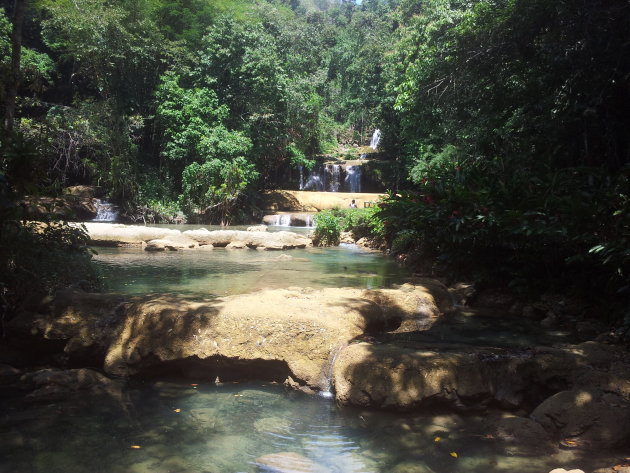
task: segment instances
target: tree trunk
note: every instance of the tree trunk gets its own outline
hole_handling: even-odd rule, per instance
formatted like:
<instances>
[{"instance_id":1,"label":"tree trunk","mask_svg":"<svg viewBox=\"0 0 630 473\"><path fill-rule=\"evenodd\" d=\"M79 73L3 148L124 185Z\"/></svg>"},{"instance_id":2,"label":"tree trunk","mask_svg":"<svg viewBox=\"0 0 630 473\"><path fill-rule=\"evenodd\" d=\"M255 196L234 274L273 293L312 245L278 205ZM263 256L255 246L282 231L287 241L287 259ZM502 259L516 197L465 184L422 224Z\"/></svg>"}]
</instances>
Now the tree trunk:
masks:
<instances>
[{"instance_id":1,"label":"tree trunk","mask_svg":"<svg viewBox=\"0 0 630 473\"><path fill-rule=\"evenodd\" d=\"M23 26L25 9L27 0L15 0L12 35L11 37L12 49L11 68L7 88L5 107L4 128L8 131L12 131L15 116L16 100L21 77L20 64L21 59L22 37L22 30Z\"/></svg>"}]
</instances>

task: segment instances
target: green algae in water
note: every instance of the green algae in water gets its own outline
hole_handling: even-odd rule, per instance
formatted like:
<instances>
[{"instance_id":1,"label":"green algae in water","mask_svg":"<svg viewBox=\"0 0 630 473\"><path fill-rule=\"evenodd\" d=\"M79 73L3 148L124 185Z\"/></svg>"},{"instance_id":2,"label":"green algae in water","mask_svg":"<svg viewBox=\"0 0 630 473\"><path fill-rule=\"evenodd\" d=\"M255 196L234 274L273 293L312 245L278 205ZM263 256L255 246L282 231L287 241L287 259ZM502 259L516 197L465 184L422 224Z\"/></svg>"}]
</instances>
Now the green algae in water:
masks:
<instances>
[{"instance_id":1,"label":"green algae in water","mask_svg":"<svg viewBox=\"0 0 630 473\"><path fill-rule=\"evenodd\" d=\"M271 455L290 464L298 457L312 467L309 471L336 473L477 473L541 473L560 466L572 465L587 470L612 463L593 454L582 454L576 451L560 451L552 456L527 455L509 450L489 434L493 425L503 414L489 411L481 415L459 415L436 409L410 415L346 408L340 409L328 400L285 389L276 385L252 384L233 384L222 386L178 382L135 384L126 389L123 396L95 402L86 398L49 405L25 404L24 399L5 400L5 410L0 422L0 472L59 473L217 473L265 471L258 462L262 456Z\"/></svg>"}]
</instances>

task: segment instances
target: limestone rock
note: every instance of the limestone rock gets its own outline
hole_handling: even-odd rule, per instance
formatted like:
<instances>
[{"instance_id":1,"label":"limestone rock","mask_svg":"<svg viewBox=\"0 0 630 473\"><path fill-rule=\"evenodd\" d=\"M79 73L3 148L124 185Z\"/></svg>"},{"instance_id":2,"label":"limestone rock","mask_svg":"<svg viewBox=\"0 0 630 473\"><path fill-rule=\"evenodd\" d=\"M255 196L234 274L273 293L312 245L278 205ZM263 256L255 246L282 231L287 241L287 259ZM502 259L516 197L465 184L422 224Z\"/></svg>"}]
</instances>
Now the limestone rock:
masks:
<instances>
[{"instance_id":1,"label":"limestone rock","mask_svg":"<svg viewBox=\"0 0 630 473\"><path fill-rule=\"evenodd\" d=\"M353 237L351 232L341 232L340 237L340 243L352 244L356 243Z\"/></svg>"},{"instance_id":2,"label":"limestone rock","mask_svg":"<svg viewBox=\"0 0 630 473\"><path fill-rule=\"evenodd\" d=\"M304 290L300 288L268 290L198 302L172 295L133 297L61 291L48 314L24 314L10 322L12 334L37 347L41 338L63 342L64 351L71 360L90 360L103 365L107 373L116 375L149 374L168 374L170 369L178 375L213 380L218 376L223 381L247 379L262 379L283 382L290 377L299 385L323 391L328 388L329 365L336 351L363 333L373 333L396 328L404 319L417 317L417 305L424 297L428 301L421 306L438 306L431 293L424 286L415 286L405 292L395 289L369 290L347 288L341 289Z\"/></svg>"},{"instance_id":3,"label":"limestone rock","mask_svg":"<svg viewBox=\"0 0 630 473\"><path fill-rule=\"evenodd\" d=\"M330 470L314 462L308 458L296 452L280 452L271 454L264 455L256 459L256 463L258 471L266 473L330 473Z\"/></svg>"},{"instance_id":4,"label":"limestone rock","mask_svg":"<svg viewBox=\"0 0 630 473\"><path fill-rule=\"evenodd\" d=\"M550 471L549 473L585 473L584 471L579 469L575 469L567 470L563 468L557 468L555 469Z\"/></svg>"},{"instance_id":5,"label":"limestone rock","mask_svg":"<svg viewBox=\"0 0 630 473\"><path fill-rule=\"evenodd\" d=\"M169 240L161 240L151 240L142 245L145 251L154 252L159 252L167 250L172 251L178 251L178 246L174 243Z\"/></svg>"},{"instance_id":6,"label":"limestone rock","mask_svg":"<svg viewBox=\"0 0 630 473\"><path fill-rule=\"evenodd\" d=\"M360 343L349 346L338 355L333 371L333 378L337 400L344 404L351 404L369 407L405 409L413 408L429 400L439 399L445 401L457 402L460 397L477 397L487 395L491 390L490 380L483 372L483 366L467 352L456 352L448 353L427 349L423 350L400 347L393 345L374 345L366 343Z\"/></svg>"},{"instance_id":7,"label":"limestone rock","mask_svg":"<svg viewBox=\"0 0 630 473\"><path fill-rule=\"evenodd\" d=\"M0 363L0 385L4 385L12 383L18 379L22 373L21 371L11 366L6 364Z\"/></svg>"},{"instance_id":8,"label":"limestone rock","mask_svg":"<svg viewBox=\"0 0 630 473\"><path fill-rule=\"evenodd\" d=\"M66 399L71 394L86 391L93 395L104 394L115 396L119 396L119 383L111 380L98 372L88 369L84 368L80 369L63 370L57 369L46 369L24 374L20 380L23 385L34 390L26 396L29 399L48 402Z\"/></svg>"},{"instance_id":9,"label":"limestone rock","mask_svg":"<svg viewBox=\"0 0 630 473\"><path fill-rule=\"evenodd\" d=\"M110 246L145 246L145 249L160 251L162 245L167 249L197 248L201 246L226 247L232 244L231 248L237 247L259 249L275 249L282 250L312 246L312 240L306 236L291 232L269 232L265 230L249 231L225 230L211 231L204 229L184 231L153 227L132 226L120 224L87 222L85 225L93 245Z\"/></svg>"},{"instance_id":10,"label":"limestone rock","mask_svg":"<svg viewBox=\"0 0 630 473\"><path fill-rule=\"evenodd\" d=\"M284 433L288 432L290 428L290 422L288 419L277 417L270 417L256 420L254 424L255 429L259 432L263 432Z\"/></svg>"},{"instance_id":11,"label":"limestone rock","mask_svg":"<svg viewBox=\"0 0 630 473\"><path fill-rule=\"evenodd\" d=\"M434 473L434 470L422 463L409 461L405 461L396 465L391 471L391 473Z\"/></svg>"},{"instance_id":12,"label":"limestone rock","mask_svg":"<svg viewBox=\"0 0 630 473\"><path fill-rule=\"evenodd\" d=\"M554 449L552 444L551 437L547 431L538 423L534 420L522 417L511 416L502 418L496 427L495 437L502 443L506 451L511 455L528 456L537 455L539 456L551 453Z\"/></svg>"},{"instance_id":13,"label":"limestone rock","mask_svg":"<svg viewBox=\"0 0 630 473\"><path fill-rule=\"evenodd\" d=\"M630 404L618 395L595 389L574 389L557 393L546 400L532 412L531 417L538 422L548 431L562 439L569 439L580 447L591 448L627 446L630 441Z\"/></svg>"},{"instance_id":14,"label":"limestone rock","mask_svg":"<svg viewBox=\"0 0 630 473\"><path fill-rule=\"evenodd\" d=\"M265 232L267 231L267 226L265 225L258 225L254 226L251 226L247 228L247 231L251 232L256 231L256 232L260 231Z\"/></svg>"}]
</instances>

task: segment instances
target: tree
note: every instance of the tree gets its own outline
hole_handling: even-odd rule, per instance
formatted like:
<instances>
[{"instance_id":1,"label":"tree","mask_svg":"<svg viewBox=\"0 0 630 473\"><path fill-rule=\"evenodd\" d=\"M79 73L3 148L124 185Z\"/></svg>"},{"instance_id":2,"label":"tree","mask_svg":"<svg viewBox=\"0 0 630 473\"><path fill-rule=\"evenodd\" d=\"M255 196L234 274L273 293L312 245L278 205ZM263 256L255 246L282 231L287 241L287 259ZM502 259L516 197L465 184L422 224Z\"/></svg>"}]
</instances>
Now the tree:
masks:
<instances>
[{"instance_id":1,"label":"tree","mask_svg":"<svg viewBox=\"0 0 630 473\"><path fill-rule=\"evenodd\" d=\"M7 132L11 132L13 129L15 114L16 98L21 79L20 69L22 49L22 30L27 0L15 0L15 5L13 17L13 22L11 38L11 64L7 89L6 91L5 104L4 127Z\"/></svg>"}]
</instances>

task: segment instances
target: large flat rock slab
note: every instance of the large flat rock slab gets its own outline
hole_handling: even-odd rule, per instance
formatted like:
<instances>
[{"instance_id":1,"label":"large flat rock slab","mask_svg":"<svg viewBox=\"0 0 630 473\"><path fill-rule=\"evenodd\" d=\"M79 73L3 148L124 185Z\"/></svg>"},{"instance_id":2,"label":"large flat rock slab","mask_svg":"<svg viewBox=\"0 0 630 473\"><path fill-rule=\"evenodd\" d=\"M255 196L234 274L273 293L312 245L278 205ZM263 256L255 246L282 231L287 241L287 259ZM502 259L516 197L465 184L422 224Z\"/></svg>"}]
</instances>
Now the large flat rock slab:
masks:
<instances>
[{"instance_id":1,"label":"large flat rock slab","mask_svg":"<svg viewBox=\"0 0 630 473\"><path fill-rule=\"evenodd\" d=\"M373 205L381 199L385 194L371 193L318 192L312 191L275 190L266 192L263 196L263 209L273 211L280 211L313 212L336 208L349 208L353 199L358 208L362 208Z\"/></svg>"},{"instance_id":2,"label":"large flat rock slab","mask_svg":"<svg viewBox=\"0 0 630 473\"><path fill-rule=\"evenodd\" d=\"M285 250L312 246L312 240L306 236L287 231L281 232L251 231L224 230L210 231L203 229L186 231L182 232L176 229L107 223L86 222L82 224L87 230L91 243L97 246L142 246L153 250L157 246L166 247L170 249L192 249L202 247L217 247L246 248L264 250Z\"/></svg>"},{"instance_id":3,"label":"large flat rock slab","mask_svg":"<svg viewBox=\"0 0 630 473\"><path fill-rule=\"evenodd\" d=\"M41 314L24 314L11 322L13 334L35 338L34 345L48 339L61 342L67 355L74 360L88 360L100 364L107 373L119 376L142 375L176 375L204 379L268 379L321 391L329 390L331 365L337 352L360 336L399 328L408 319L438 317L442 311L451 309L446 288L437 283L432 287L408 284L398 289L367 290L350 288L313 290L308 288L278 289L198 301L172 295L133 298L121 296L64 291L59 294L49 312Z\"/></svg>"}]
</instances>

